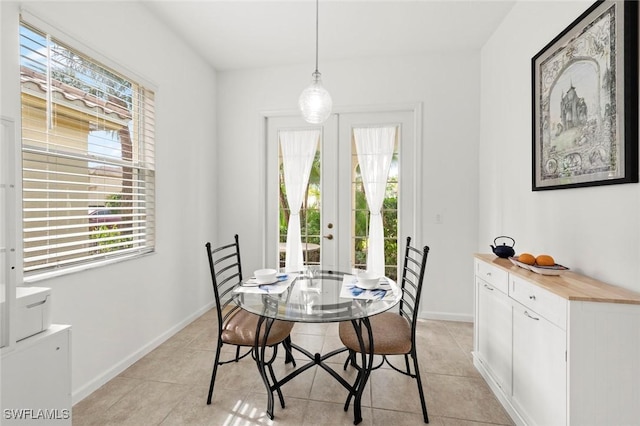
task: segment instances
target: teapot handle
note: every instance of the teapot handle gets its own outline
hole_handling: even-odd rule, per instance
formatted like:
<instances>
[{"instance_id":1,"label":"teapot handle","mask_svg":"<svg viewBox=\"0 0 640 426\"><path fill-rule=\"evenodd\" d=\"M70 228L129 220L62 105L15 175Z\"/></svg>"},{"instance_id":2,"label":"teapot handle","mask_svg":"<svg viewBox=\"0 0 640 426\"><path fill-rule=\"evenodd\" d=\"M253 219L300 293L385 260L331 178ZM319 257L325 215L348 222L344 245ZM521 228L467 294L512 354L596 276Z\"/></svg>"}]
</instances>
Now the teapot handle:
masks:
<instances>
[{"instance_id":1,"label":"teapot handle","mask_svg":"<svg viewBox=\"0 0 640 426\"><path fill-rule=\"evenodd\" d=\"M511 240L512 242L511 248L515 246L515 241L512 237L506 236L499 236L494 239L494 245L498 245L496 241L501 238L506 238Z\"/></svg>"}]
</instances>

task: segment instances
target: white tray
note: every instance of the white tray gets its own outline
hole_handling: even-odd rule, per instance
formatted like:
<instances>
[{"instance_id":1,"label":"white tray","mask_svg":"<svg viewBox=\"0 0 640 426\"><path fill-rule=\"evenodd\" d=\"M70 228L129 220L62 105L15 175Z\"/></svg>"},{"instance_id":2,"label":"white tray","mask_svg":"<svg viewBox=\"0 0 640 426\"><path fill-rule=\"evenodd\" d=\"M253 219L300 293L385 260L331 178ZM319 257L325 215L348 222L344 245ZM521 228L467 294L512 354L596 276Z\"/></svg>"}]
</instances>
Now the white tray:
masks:
<instances>
[{"instance_id":1,"label":"white tray","mask_svg":"<svg viewBox=\"0 0 640 426\"><path fill-rule=\"evenodd\" d=\"M560 275L570 269L560 264L556 264L552 266L529 265L518 261L518 256L515 257L509 257L509 260L515 265L542 275L546 275L555 276Z\"/></svg>"}]
</instances>

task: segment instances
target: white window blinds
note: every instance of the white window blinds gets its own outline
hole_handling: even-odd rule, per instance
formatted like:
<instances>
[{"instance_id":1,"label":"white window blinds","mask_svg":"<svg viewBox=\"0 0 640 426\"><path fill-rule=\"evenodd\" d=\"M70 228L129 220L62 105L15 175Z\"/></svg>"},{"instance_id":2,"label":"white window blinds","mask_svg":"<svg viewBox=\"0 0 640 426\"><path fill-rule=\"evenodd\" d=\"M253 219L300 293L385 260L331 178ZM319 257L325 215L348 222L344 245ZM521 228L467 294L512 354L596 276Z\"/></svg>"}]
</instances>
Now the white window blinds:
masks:
<instances>
[{"instance_id":1,"label":"white window blinds","mask_svg":"<svg viewBox=\"0 0 640 426\"><path fill-rule=\"evenodd\" d=\"M154 93L22 21L20 28L20 59L21 71L24 273L30 274L123 256L145 253L155 249Z\"/></svg>"}]
</instances>

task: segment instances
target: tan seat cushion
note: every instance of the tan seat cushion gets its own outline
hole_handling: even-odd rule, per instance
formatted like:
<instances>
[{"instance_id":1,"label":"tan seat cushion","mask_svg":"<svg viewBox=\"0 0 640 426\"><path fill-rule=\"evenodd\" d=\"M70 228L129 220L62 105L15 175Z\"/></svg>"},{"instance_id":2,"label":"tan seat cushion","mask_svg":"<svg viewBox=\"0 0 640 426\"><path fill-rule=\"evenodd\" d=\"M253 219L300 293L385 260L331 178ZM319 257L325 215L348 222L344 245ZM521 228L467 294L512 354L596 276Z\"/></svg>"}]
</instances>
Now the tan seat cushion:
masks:
<instances>
[{"instance_id":1,"label":"tan seat cushion","mask_svg":"<svg viewBox=\"0 0 640 426\"><path fill-rule=\"evenodd\" d=\"M395 313L385 312L369 318L372 328L374 344L374 353L381 355L398 355L410 353L412 347L411 336L411 328L409 322L403 317ZM349 349L360 353L360 346L353 326L351 322L341 322L339 325L339 335L344 345ZM369 342L366 329L363 325L362 332L366 350L369 351Z\"/></svg>"},{"instance_id":2,"label":"tan seat cushion","mask_svg":"<svg viewBox=\"0 0 640 426\"><path fill-rule=\"evenodd\" d=\"M243 346L254 346L255 342L256 330L257 324L260 317L241 309L237 309L223 324L221 338L224 343ZM271 346L282 342L290 333L294 324L293 322L280 321L276 320L271 328L267 342L267 346ZM266 324L266 320L261 329L261 339L263 338Z\"/></svg>"}]
</instances>

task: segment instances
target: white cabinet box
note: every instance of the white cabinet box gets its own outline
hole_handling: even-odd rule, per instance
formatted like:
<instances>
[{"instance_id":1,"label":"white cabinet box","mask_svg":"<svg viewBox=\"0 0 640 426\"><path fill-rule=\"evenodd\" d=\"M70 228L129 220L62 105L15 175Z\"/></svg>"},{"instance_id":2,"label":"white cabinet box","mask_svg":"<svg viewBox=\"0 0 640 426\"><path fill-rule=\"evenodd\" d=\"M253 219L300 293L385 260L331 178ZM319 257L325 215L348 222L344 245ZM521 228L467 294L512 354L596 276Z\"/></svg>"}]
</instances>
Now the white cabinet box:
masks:
<instances>
[{"instance_id":1,"label":"white cabinet box","mask_svg":"<svg viewBox=\"0 0 640 426\"><path fill-rule=\"evenodd\" d=\"M485 254L475 254L475 315L474 364L517 425L542 426L640 425L640 293L614 286L570 271L558 276L543 276L511 264L508 260ZM508 285L505 292L505 279Z\"/></svg>"},{"instance_id":2,"label":"white cabinet box","mask_svg":"<svg viewBox=\"0 0 640 426\"><path fill-rule=\"evenodd\" d=\"M42 287L16 287L16 294L15 315L13 319L15 327L16 342L48 329L51 324L51 289Z\"/></svg>"},{"instance_id":3,"label":"white cabinet box","mask_svg":"<svg viewBox=\"0 0 640 426\"><path fill-rule=\"evenodd\" d=\"M476 360L482 363L485 368L490 372L496 383L506 395L511 394L512 378L512 312L511 301L508 295L508 273L483 262L476 262L476 327L482 327L476 329L475 334Z\"/></svg>"},{"instance_id":4,"label":"white cabinet box","mask_svg":"<svg viewBox=\"0 0 640 426\"><path fill-rule=\"evenodd\" d=\"M71 385L71 326L54 324L46 330L13 345L10 352L3 353L1 361L0 392L0 425L34 426L72 426Z\"/></svg>"}]
</instances>

